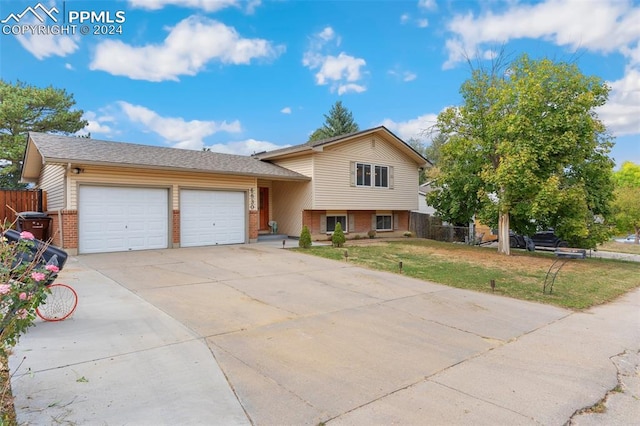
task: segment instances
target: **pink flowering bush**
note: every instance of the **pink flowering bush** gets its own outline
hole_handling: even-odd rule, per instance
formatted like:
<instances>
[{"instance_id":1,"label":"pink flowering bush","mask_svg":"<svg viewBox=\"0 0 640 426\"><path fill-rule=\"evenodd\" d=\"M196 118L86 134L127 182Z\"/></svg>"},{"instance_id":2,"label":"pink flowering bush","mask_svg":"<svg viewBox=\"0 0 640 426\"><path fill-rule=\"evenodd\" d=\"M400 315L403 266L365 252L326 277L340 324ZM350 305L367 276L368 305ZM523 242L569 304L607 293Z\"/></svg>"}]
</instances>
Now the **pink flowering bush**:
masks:
<instances>
[{"instance_id":1,"label":"pink flowering bush","mask_svg":"<svg viewBox=\"0 0 640 426\"><path fill-rule=\"evenodd\" d=\"M32 325L35 318L35 310L46 297L48 290L45 285L51 276L60 270L56 265L44 265L40 262L41 254L35 250L34 236L28 232L21 232L19 241L9 241L4 235L0 227L0 356L7 356L9 351L18 341L20 336Z\"/></svg>"}]
</instances>

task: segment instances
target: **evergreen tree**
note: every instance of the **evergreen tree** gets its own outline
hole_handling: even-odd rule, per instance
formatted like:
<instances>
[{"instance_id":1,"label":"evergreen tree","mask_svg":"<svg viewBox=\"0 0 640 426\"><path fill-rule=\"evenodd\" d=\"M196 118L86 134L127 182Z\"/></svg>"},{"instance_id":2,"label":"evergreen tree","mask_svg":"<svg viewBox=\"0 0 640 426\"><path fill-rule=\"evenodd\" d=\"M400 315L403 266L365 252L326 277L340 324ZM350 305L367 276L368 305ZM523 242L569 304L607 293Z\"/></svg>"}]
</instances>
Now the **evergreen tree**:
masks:
<instances>
[{"instance_id":1,"label":"evergreen tree","mask_svg":"<svg viewBox=\"0 0 640 426\"><path fill-rule=\"evenodd\" d=\"M309 229L306 224L304 225L301 232L299 242L299 247L303 248L307 248L311 247L312 244L311 237Z\"/></svg>"},{"instance_id":2,"label":"evergreen tree","mask_svg":"<svg viewBox=\"0 0 640 426\"><path fill-rule=\"evenodd\" d=\"M22 162L26 145L26 134L30 131L70 134L79 131L87 125L86 121L82 119L83 110L70 110L75 104L73 97L64 90L51 87L40 88L18 81L13 85L0 79L0 188L21 188L25 186L19 183Z\"/></svg>"},{"instance_id":3,"label":"evergreen tree","mask_svg":"<svg viewBox=\"0 0 640 426\"><path fill-rule=\"evenodd\" d=\"M345 236L343 232L342 227L340 222L339 222L335 224L335 229L332 235L332 243L333 247L342 247L344 244L346 240Z\"/></svg>"},{"instance_id":4,"label":"evergreen tree","mask_svg":"<svg viewBox=\"0 0 640 426\"><path fill-rule=\"evenodd\" d=\"M312 134L309 141L315 141L351 133L359 131L359 126L354 120L351 112L343 106L341 101L337 101L330 110L328 115L324 115L325 119L325 123Z\"/></svg>"}]
</instances>

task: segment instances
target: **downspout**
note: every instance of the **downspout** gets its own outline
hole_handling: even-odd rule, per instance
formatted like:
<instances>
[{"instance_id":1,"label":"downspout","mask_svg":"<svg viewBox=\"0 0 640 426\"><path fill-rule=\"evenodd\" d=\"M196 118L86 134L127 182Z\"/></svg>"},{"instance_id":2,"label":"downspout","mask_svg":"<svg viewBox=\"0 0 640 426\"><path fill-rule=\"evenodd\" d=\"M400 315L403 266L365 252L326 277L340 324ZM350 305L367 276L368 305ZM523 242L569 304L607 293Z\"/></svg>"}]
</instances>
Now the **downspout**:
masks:
<instances>
[{"instance_id":1,"label":"downspout","mask_svg":"<svg viewBox=\"0 0 640 426\"><path fill-rule=\"evenodd\" d=\"M64 230L62 214L62 209L58 209L58 228L60 235L60 247L64 249L65 248L64 239ZM71 167L71 163L67 163L66 169L64 177L64 205L63 210L67 206L68 184L67 180Z\"/></svg>"}]
</instances>

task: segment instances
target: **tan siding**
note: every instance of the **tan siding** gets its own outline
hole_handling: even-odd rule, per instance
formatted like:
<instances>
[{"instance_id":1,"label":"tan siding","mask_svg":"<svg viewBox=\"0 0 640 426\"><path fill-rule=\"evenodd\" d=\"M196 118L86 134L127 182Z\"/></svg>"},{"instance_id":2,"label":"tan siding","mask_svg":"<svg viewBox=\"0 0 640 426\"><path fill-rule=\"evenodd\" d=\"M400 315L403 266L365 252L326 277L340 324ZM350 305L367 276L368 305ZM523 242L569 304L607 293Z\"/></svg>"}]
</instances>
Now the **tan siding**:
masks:
<instances>
[{"instance_id":1,"label":"tan siding","mask_svg":"<svg viewBox=\"0 0 640 426\"><path fill-rule=\"evenodd\" d=\"M79 184L96 185L135 186L163 187L171 189L172 203L171 209L179 210L179 192L180 188L189 189L220 189L243 190L247 191L253 188L255 195L257 190L257 178L240 176L197 173L192 173L161 171L141 169L111 168L88 166L79 175L70 175L69 196L69 209L77 209L77 192Z\"/></svg>"},{"instance_id":2,"label":"tan siding","mask_svg":"<svg viewBox=\"0 0 640 426\"><path fill-rule=\"evenodd\" d=\"M278 223L278 232L284 234L292 236L299 236L302 226L302 218L303 210L310 208L311 202L311 182L295 182L273 181L273 214L272 219Z\"/></svg>"},{"instance_id":3,"label":"tan siding","mask_svg":"<svg viewBox=\"0 0 640 426\"><path fill-rule=\"evenodd\" d=\"M274 163L280 166L296 172L306 176L313 177L313 160L311 154L306 154L301 156L274 161Z\"/></svg>"},{"instance_id":4,"label":"tan siding","mask_svg":"<svg viewBox=\"0 0 640 426\"><path fill-rule=\"evenodd\" d=\"M61 164L46 164L42 169L38 186L42 190L46 191L47 197L47 209L51 211L61 210L65 208L65 179L65 166Z\"/></svg>"},{"instance_id":5,"label":"tan siding","mask_svg":"<svg viewBox=\"0 0 640 426\"><path fill-rule=\"evenodd\" d=\"M326 148L323 152L314 153L314 186L313 209L396 210L413 210L418 208L417 198L415 194L418 183L418 165L392 144L379 137L368 136L359 140ZM350 161L387 166L393 166L393 189L387 188L363 187L351 186L350 171Z\"/></svg>"}]
</instances>

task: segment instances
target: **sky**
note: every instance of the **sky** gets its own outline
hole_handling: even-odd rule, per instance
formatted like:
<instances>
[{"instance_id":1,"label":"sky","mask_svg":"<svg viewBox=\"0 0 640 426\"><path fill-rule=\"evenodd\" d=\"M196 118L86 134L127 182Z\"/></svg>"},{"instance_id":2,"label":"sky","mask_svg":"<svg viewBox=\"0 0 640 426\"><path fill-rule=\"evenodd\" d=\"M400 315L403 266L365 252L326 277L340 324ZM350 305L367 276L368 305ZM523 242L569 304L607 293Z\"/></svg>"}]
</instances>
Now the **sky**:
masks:
<instances>
[{"instance_id":1,"label":"sky","mask_svg":"<svg viewBox=\"0 0 640 426\"><path fill-rule=\"evenodd\" d=\"M597 75L610 86L609 102L596 111L617 143L611 153L618 167L626 160L640 164L640 0L545 0L541 1L455 0L374 1L276 0L124 0L116 1L0 0L0 79L11 82L20 81L40 87L53 86L71 93L89 124L82 132L98 139L201 150L208 146L212 151L245 155L306 142L310 134L322 125L332 105L340 99L362 129L383 125L406 141L414 137L428 144L435 119L444 108L461 104L460 86L470 75L470 64L487 65L501 52L513 60L520 55L575 63L585 75Z\"/></svg>"}]
</instances>

